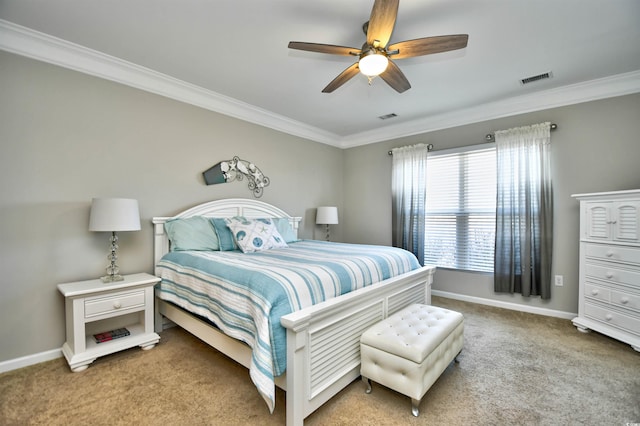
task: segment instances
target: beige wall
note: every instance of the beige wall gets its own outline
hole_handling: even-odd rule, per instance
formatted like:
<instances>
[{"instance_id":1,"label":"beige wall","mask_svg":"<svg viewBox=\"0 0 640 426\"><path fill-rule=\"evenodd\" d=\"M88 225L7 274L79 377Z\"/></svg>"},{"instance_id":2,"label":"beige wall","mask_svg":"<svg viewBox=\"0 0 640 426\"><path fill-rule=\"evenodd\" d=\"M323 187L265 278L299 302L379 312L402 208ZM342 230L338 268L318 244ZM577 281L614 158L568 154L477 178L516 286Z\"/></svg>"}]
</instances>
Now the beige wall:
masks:
<instances>
[{"instance_id":1,"label":"beige wall","mask_svg":"<svg viewBox=\"0 0 640 426\"><path fill-rule=\"evenodd\" d=\"M635 94L484 122L345 150L345 195L346 204L343 219L344 238L350 242L385 244L391 244L391 192L390 188L391 160L387 153L390 148L423 142L434 144L435 150L484 143L484 136L492 131L547 121L557 123L560 128L552 133L552 168L554 191L554 241L553 274L564 274L564 287L552 287L551 301L493 293L493 278L492 274L466 273L449 270L437 270L433 289L459 294L567 312L577 312L578 282L578 204L570 195L577 193L608 191L640 188L640 94Z\"/></svg>"},{"instance_id":2,"label":"beige wall","mask_svg":"<svg viewBox=\"0 0 640 426\"><path fill-rule=\"evenodd\" d=\"M108 246L107 235L87 231L90 199L97 196L131 197L140 200L142 231L120 234L120 265L123 273L153 270L151 216L172 215L185 208L208 200L232 197L252 198L244 182L205 186L200 173L218 161L236 156L255 162L272 181L261 199L303 217L301 237L323 238L323 229L314 225L315 206L331 204L340 207L340 225L332 226L332 239L362 243L391 244L390 203L390 159L386 152L392 147L421 142L433 143L439 149L481 143L489 131L550 120L561 127L552 134L556 217L554 273L565 275L565 287L553 287L551 302L493 294L490 275L438 271L434 288L466 295L503 300L569 312L577 311L577 203L569 197L571 193L640 188L639 94L469 125L347 150L343 150L284 134L114 83L0 51L0 266L2 273L0 280L0 362L59 348L64 340L64 300L55 287L57 283L99 277L104 271Z\"/></svg>"},{"instance_id":3,"label":"beige wall","mask_svg":"<svg viewBox=\"0 0 640 426\"><path fill-rule=\"evenodd\" d=\"M314 225L315 206L328 204L342 207L342 150L271 130L121 85L0 51L0 181L2 186L0 204L0 362L61 347L65 339L63 300L56 287L57 283L101 277L107 264L108 234L88 232L88 216L91 197L130 197L140 200L142 231L120 234L119 264L123 273L153 272L151 217L174 214L188 207L209 200L232 197L253 198L244 181L208 186L204 184L201 173L217 162L237 156L255 162L271 180L261 200L279 206L291 214L303 217L301 235L306 238L323 237L323 230ZM332 237L341 238L341 226L333 226Z\"/></svg>"}]
</instances>

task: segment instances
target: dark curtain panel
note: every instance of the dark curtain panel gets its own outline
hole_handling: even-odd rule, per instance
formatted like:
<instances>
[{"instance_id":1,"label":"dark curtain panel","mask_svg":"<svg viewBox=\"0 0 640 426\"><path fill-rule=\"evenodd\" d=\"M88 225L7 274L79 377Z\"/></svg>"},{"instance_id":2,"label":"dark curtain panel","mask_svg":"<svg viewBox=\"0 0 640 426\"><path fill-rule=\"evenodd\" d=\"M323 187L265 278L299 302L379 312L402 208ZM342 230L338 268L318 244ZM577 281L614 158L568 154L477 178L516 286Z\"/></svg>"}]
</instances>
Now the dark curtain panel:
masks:
<instances>
[{"instance_id":1,"label":"dark curtain panel","mask_svg":"<svg viewBox=\"0 0 640 426\"><path fill-rule=\"evenodd\" d=\"M496 132L497 178L496 233L494 269L494 288L496 292L520 293L524 296L540 296L544 299L549 299L551 295L551 272L553 219L552 190L550 170L550 123L540 124Z\"/></svg>"},{"instance_id":2,"label":"dark curtain panel","mask_svg":"<svg viewBox=\"0 0 640 426\"><path fill-rule=\"evenodd\" d=\"M424 265L425 233L426 172L428 149L426 144L419 144L414 146L410 146L393 149L392 186L392 242L394 246L403 248L415 254L421 265Z\"/></svg>"}]
</instances>

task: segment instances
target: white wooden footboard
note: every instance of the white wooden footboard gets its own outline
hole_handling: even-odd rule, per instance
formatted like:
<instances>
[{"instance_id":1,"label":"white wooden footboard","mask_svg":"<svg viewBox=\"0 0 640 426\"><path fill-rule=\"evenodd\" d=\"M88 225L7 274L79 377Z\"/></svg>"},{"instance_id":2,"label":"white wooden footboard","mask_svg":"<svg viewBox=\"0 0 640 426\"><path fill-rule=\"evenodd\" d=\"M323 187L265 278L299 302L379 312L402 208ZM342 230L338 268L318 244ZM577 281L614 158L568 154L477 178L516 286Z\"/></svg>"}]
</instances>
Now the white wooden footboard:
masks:
<instances>
[{"instance_id":1,"label":"white wooden footboard","mask_svg":"<svg viewBox=\"0 0 640 426\"><path fill-rule=\"evenodd\" d=\"M412 303L431 303L431 284L436 267L425 267L403 275L290 314L282 317L281 323L287 330L287 362L286 397L287 405L286 409L287 425L302 425L305 418L360 375L359 338L366 329L402 308Z\"/></svg>"}]
</instances>

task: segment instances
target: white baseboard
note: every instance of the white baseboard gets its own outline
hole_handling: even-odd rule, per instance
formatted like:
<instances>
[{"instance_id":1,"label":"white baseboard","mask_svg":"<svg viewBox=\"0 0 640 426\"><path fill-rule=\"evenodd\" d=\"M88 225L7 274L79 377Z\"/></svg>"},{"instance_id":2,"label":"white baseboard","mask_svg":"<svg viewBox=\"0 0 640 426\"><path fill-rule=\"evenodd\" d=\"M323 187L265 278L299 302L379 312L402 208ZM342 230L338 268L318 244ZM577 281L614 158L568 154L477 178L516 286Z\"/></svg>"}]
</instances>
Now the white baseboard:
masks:
<instances>
[{"instance_id":1,"label":"white baseboard","mask_svg":"<svg viewBox=\"0 0 640 426\"><path fill-rule=\"evenodd\" d=\"M577 313L573 313L537 307L524 305L516 303L507 302L465 295L437 290L432 290L432 295L440 297L453 299L468 302L502 308L541 315L566 319L570 320L577 316Z\"/></svg>"},{"instance_id":2,"label":"white baseboard","mask_svg":"<svg viewBox=\"0 0 640 426\"><path fill-rule=\"evenodd\" d=\"M482 298L437 290L432 290L432 295L447 298L496 307L525 312L542 315L572 320L577 314L573 313L523 305L515 303L505 302L495 300ZM3 373L58 358L63 356L61 349L51 350L6 361L0 362L0 373ZM174 324L163 324L163 330L170 327Z\"/></svg>"},{"instance_id":3,"label":"white baseboard","mask_svg":"<svg viewBox=\"0 0 640 426\"><path fill-rule=\"evenodd\" d=\"M0 362L0 373L2 373L14 370L36 364L55 359L59 358L63 356L61 348L51 350L18 358Z\"/></svg>"}]
</instances>

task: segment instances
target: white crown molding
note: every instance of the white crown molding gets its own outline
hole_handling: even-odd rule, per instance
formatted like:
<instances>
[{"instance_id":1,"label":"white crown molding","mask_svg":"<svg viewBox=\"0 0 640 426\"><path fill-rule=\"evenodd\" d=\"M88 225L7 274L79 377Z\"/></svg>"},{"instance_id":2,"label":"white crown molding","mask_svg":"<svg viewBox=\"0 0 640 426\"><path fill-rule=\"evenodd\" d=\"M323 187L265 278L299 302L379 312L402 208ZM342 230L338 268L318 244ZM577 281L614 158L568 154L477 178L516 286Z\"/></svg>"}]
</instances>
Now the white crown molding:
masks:
<instances>
[{"instance_id":1,"label":"white crown molding","mask_svg":"<svg viewBox=\"0 0 640 426\"><path fill-rule=\"evenodd\" d=\"M296 136L336 146L339 139L337 135L248 104L152 70L88 48L0 19L0 49L13 53L112 81L166 97Z\"/></svg>"},{"instance_id":2,"label":"white crown molding","mask_svg":"<svg viewBox=\"0 0 640 426\"><path fill-rule=\"evenodd\" d=\"M271 112L112 56L0 19L0 49L13 53L112 81L199 107L299 137L342 148L348 148L459 126L509 116L611 97L640 92L640 71L636 71L499 101L427 117L420 119L342 137L338 135Z\"/></svg>"},{"instance_id":3,"label":"white crown molding","mask_svg":"<svg viewBox=\"0 0 640 426\"><path fill-rule=\"evenodd\" d=\"M340 148L347 148L454 127L515 115L624 95L640 92L640 70L584 82L494 102L446 113L430 116L425 118L351 135L343 138L340 144Z\"/></svg>"}]
</instances>

